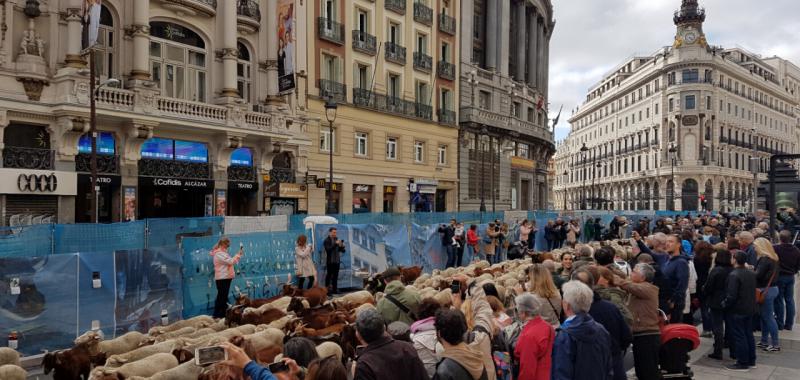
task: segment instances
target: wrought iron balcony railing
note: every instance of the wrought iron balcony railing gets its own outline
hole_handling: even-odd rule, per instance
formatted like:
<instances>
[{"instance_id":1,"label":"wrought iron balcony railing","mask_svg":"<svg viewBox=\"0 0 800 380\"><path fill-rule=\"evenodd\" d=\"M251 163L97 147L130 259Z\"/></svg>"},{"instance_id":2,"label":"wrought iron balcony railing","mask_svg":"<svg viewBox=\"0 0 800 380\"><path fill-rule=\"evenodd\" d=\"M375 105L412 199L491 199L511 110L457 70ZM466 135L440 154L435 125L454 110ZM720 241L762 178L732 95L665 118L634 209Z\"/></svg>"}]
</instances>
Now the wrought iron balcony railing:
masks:
<instances>
[{"instance_id":1,"label":"wrought iron balcony railing","mask_svg":"<svg viewBox=\"0 0 800 380\"><path fill-rule=\"evenodd\" d=\"M455 111L444 109L439 109L437 115L439 124L453 125L457 124L456 123L456 115Z\"/></svg>"},{"instance_id":2,"label":"wrought iron balcony railing","mask_svg":"<svg viewBox=\"0 0 800 380\"><path fill-rule=\"evenodd\" d=\"M42 170L54 170L54 150L20 147L6 146L3 150L3 167L8 168L33 169Z\"/></svg>"},{"instance_id":3,"label":"wrought iron balcony railing","mask_svg":"<svg viewBox=\"0 0 800 380\"><path fill-rule=\"evenodd\" d=\"M376 37L364 31L358 30L352 30L352 46L354 50L359 51L366 54L375 55L377 51Z\"/></svg>"},{"instance_id":4,"label":"wrought iron balcony railing","mask_svg":"<svg viewBox=\"0 0 800 380\"><path fill-rule=\"evenodd\" d=\"M237 0L237 15L240 16L250 18L259 22L261 21L261 16L259 3L254 0Z\"/></svg>"},{"instance_id":5,"label":"wrought iron balcony railing","mask_svg":"<svg viewBox=\"0 0 800 380\"><path fill-rule=\"evenodd\" d=\"M98 154L96 159L97 165L97 172L104 174L119 174L119 156L113 155ZM75 163L75 168L76 172L89 173L91 172L91 154L87 153L81 153L76 156Z\"/></svg>"},{"instance_id":6,"label":"wrought iron balcony railing","mask_svg":"<svg viewBox=\"0 0 800 380\"><path fill-rule=\"evenodd\" d=\"M344 25L330 19L323 17L318 17L318 38L337 44L342 45L344 44Z\"/></svg>"},{"instance_id":7,"label":"wrought iron balcony railing","mask_svg":"<svg viewBox=\"0 0 800 380\"><path fill-rule=\"evenodd\" d=\"M414 15L414 20L423 24L428 25L432 25L433 17L433 12L431 8L421 3L415 2L413 10Z\"/></svg>"},{"instance_id":8,"label":"wrought iron balcony railing","mask_svg":"<svg viewBox=\"0 0 800 380\"><path fill-rule=\"evenodd\" d=\"M229 182L230 181L249 182L256 182L256 171L254 166L238 165L232 165L227 168Z\"/></svg>"},{"instance_id":9,"label":"wrought iron balcony railing","mask_svg":"<svg viewBox=\"0 0 800 380\"><path fill-rule=\"evenodd\" d=\"M445 14L439 14L439 31L452 35L455 35L456 31L456 18L452 17Z\"/></svg>"},{"instance_id":10,"label":"wrought iron balcony railing","mask_svg":"<svg viewBox=\"0 0 800 380\"><path fill-rule=\"evenodd\" d=\"M426 72L431 72L432 68L432 57L426 54L419 52L414 52L413 58L414 68Z\"/></svg>"},{"instance_id":11,"label":"wrought iron balcony railing","mask_svg":"<svg viewBox=\"0 0 800 380\"><path fill-rule=\"evenodd\" d=\"M406 48L398 44L390 42L385 42L385 59L398 64L405 65L406 61Z\"/></svg>"},{"instance_id":12,"label":"wrought iron balcony railing","mask_svg":"<svg viewBox=\"0 0 800 380\"><path fill-rule=\"evenodd\" d=\"M400 14L405 14L406 8L406 1L404 0L385 0L385 9L390 10L391 10Z\"/></svg>"},{"instance_id":13,"label":"wrought iron balcony railing","mask_svg":"<svg viewBox=\"0 0 800 380\"><path fill-rule=\"evenodd\" d=\"M456 67L455 64L450 63L442 60L437 63L437 74L440 78L453 81L455 78L455 71Z\"/></svg>"},{"instance_id":14,"label":"wrought iron balcony railing","mask_svg":"<svg viewBox=\"0 0 800 380\"><path fill-rule=\"evenodd\" d=\"M320 97L325 98L330 98L338 102L346 102L346 85L341 83L329 80L323 79L319 79Z\"/></svg>"}]
</instances>

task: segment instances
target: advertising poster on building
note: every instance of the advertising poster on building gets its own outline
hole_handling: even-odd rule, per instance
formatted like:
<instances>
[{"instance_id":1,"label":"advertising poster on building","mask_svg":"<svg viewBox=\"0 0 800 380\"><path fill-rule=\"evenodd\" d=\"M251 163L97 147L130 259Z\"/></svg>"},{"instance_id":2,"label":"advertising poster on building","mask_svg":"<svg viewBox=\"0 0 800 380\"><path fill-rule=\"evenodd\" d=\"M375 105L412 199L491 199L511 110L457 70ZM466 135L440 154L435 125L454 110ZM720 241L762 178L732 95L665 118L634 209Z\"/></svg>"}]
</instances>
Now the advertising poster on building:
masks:
<instances>
[{"instance_id":1,"label":"advertising poster on building","mask_svg":"<svg viewBox=\"0 0 800 380\"><path fill-rule=\"evenodd\" d=\"M295 89L294 65L295 57L294 10L294 0L279 0L277 16L278 18L278 56L277 60L278 72L278 80L279 92L282 94L290 92Z\"/></svg>"},{"instance_id":2,"label":"advertising poster on building","mask_svg":"<svg viewBox=\"0 0 800 380\"><path fill-rule=\"evenodd\" d=\"M216 192L216 209L215 216L226 216L227 207L226 190L221 190L217 189Z\"/></svg>"},{"instance_id":3,"label":"advertising poster on building","mask_svg":"<svg viewBox=\"0 0 800 380\"><path fill-rule=\"evenodd\" d=\"M83 48L88 48L93 46L97 43L101 11L101 0L84 0L82 10L83 36L82 35Z\"/></svg>"},{"instance_id":4,"label":"advertising poster on building","mask_svg":"<svg viewBox=\"0 0 800 380\"><path fill-rule=\"evenodd\" d=\"M124 194L123 215L125 221L132 221L136 220L136 187L124 187Z\"/></svg>"}]
</instances>

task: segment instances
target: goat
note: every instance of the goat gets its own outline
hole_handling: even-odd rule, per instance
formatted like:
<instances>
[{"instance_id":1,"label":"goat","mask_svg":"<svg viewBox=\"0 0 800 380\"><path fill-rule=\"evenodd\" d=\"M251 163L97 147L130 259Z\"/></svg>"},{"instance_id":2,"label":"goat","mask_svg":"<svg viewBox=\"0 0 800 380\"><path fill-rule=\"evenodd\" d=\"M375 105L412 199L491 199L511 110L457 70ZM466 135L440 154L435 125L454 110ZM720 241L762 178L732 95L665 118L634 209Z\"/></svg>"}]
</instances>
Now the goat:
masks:
<instances>
[{"instance_id":1,"label":"goat","mask_svg":"<svg viewBox=\"0 0 800 380\"><path fill-rule=\"evenodd\" d=\"M301 297L305 298L309 303L312 308L320 305L327 301L328 289L323 287L314 287L310 289L300 289L288 284L283 285L282 293L284 296Z\"/></svg>"}]
</instances>

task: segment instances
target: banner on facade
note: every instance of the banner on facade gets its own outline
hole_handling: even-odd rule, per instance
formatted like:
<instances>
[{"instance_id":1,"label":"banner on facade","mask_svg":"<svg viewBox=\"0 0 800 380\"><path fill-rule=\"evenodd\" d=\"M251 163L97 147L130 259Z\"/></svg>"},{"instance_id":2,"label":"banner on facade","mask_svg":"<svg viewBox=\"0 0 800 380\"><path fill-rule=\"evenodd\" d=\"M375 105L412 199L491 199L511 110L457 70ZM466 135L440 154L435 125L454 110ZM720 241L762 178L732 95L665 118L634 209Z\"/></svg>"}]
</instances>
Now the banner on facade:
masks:
<instances>
[{"instance_id":1,"label":"banner on facade","mask_svg":"<svg viewBox=\"0 0 800 380\"><path fill-rule=\"evenodd\" d=\"M277 59L278 73L278 81L279 91L281 94L290 92L295 89L294 63L295 59L294 8L294 0L279 0L277 16L278 18L278 55Z\"/></svg>"},{"instance_id":2,"label":"banner on facade","mask_svg":"<svg viewBox=\"0 0 800 380\"><path fill-rule=\"evenodd\" d=\"M218 189L216 192L216 207L215 216L225 216L227 211L227 194L226 190Z\"/></svg>"},{"instance_id":3,"label":"banner on facade","mask_svg":"<svg viewBox=\"0 0 800 380\"><path fill-rule=\"evenodd\" d=\"M92 47L97 43L99 28L101 13L101 0L84 0L82 10L82 21L83 27L82 40L84 49Z\"/></svg>"}]
</instances>

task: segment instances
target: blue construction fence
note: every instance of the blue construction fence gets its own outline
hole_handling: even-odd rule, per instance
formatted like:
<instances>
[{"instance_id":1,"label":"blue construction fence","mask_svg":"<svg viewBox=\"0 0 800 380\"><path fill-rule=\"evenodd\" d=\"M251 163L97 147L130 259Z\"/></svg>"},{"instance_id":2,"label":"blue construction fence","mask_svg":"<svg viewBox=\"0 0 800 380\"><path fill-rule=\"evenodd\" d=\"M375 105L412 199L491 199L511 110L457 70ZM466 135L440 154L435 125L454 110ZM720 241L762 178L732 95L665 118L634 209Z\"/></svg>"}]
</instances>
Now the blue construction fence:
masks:
<instances>
[{"instance_id":1,"label":"blue construction fence","mask_svg":"<svg viewBox=\"0 0 800 380\"><path fill-rule=\"evenodd\" d=\"M150 327L181 318L210 313L216 293L210 251L224 231L223 218L200 218L196 219L160 219L108 225L45 225L9 228L0 238L0 337L16 331L20 337L19 350L27 355L68 347L77 336L88 330L101 330L107 339L131 331L147 331ZM479 235L484 236L488 222L500 218L510 225L512 239L516 239L516 223L525 218L536 221L539 231L536 244L538 251L547 249L542 232L548 220L600 218L606 226L615 215L626 215L632 227L642 217L674 216L676 212L558 212L536 211L511 214L493 213L457 213L421 214L400 217L371 214L357 214L343 221L353 221L359 218L398 222L389 224L373 223L337 223L338 236L347 243L339 278L340 287L362 287L362 275L380 272L392 265L422 266L426 272L444 267L446 261L445 246L437 229L454 218L468 225L477 224ZM243 293L256 298L269 297L278 293L282 284L294 280L294 247L298 234L305 233L314 244L314 259L318 266L318 282L323 283L325 270L321 246L331 225L316 225L314 229L230 235L233 251L243 244L245 256L236 268L237 274L231 294ZM475 257L465 252L462 263L467 263ZM405 223L413 219L422 223Z\"/></svg>"}]
</instances>

